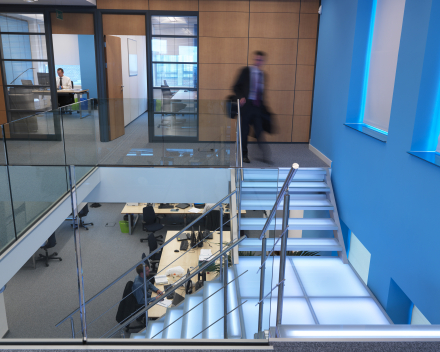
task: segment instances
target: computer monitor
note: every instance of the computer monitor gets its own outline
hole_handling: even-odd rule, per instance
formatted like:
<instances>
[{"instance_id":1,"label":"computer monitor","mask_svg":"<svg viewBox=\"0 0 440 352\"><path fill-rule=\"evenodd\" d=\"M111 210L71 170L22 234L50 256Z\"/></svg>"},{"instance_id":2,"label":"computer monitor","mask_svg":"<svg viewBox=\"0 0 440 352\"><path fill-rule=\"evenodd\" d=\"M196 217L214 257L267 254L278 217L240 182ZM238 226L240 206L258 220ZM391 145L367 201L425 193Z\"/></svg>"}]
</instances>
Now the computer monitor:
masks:
<instances>
[{"instance_id":1,"label":"computer monitor","mask_svg":"<svg viewBox=\"0 0 440 352\"><path fill-rule=\"evenodd\" d=\"M38 81L38 85L49 86L50 84L49 73L43 73L37 72Z\"/></svg>"},{"instance_id":2,"label":"computer monitor","mask_svg":"<svg viewBox=\"0 0 440 352\"><path fill-rule=\"evenodd\" d=\"M33 85L32 80L29 80L23 79L21 80L22 84L23 85Z\"/></svg>"}]
</instances>

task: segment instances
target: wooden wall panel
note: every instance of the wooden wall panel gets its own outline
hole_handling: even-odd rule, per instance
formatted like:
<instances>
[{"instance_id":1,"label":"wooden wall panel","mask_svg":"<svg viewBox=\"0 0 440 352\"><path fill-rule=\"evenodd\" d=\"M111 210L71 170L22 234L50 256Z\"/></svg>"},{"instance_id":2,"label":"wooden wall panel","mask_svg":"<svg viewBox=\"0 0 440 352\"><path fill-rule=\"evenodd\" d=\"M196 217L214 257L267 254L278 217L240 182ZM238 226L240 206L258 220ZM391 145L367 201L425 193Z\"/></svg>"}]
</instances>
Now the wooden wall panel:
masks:
<instances>
[{"instance_id":1,"label":"wooden wall panel","mask_svg":"<svg viewBox=\"0 0 440 352\"><path fill-rule=\"evenodd\" d=\"M200 28L199 36L218 37L226 37L230 38L239 37L243 37L248 38L249 13L237 12L199 12L199 30Z\"/></svg>"},{"instance_id":2,"label":"wooden wall panel","mask_svg":"<svg viewBox=\"0 0 440 352\"><path fill-rule=\"evenodd\" d=\"M318 13L319 5L319 0L301 0L301 13L309 13L316 14Z\"/></svg>"},{"instance_id":3,"label":"wooden wall panel","mask_svg":"<svg viewBox=\"0 0 440 352\"><path fill-rule=\"evenodd\" d=\"M94 35L94 27L93 14L81 13L73 13L63 12L63 20L56 19L56 13L51 13L52 34L83 34Z\"/></svg>"},{"instance_id":4,"label":"wooden wall panel","mask_svg":"<svg viewBox=\"0 0 440 352\"><path fill-rule=\"evenodd\" d=\"M251 13L250 18L249 37L260 38L298 38L299 13Z\"/></svg>"},{"instance_id":5,"label":"wooden wall panel","mask_svg":"<svg viewBox=\"0 0 440 352\"><path fill-rule=\"evenodd\" d=\"M293 113L294 91L265 91L265 100L266 104L270 110L275 114L286 115L292 115Z\"/></svg>"},{"instance_id":6,"label":"wooden wall panel","mask_svg":"<svg viewBox=\"0 0 440 352\"><path fill-rule=\"evenodd\" d=\"M301 14L300 17L299 38L317 38L318 22L318 14Z\"/></svg>"},{"instance_id":7,"label":"wooden wall panel","mask_svg":"<svg viewBox=\"0 0 440 352\"><path fill-rule=\"evenodd\" d=\"M294 115L293 119L292 136L292 142L305 142L305 143L309 142L310 128L310 115L308 116L302 116Z\"/></svg>"},{"instance_id":8,"label":"wooden wall panel","mask_svg":"<svg viewBox=\"0 0 440 352\"><path fill-rule=\"evenodd\" d=\"M291 142L292 124L292 115L274 115L272 122L272 126L274 129L274 133L270 134L264 134L265 141L270 142Z\"/></svg>"},{"instance_id":9,"label":"wooden wall panel","mask_svg":"<svg viewBox=\"0 0 440 352\"><path fill-rule=\"evenodd\" d=\"M299 39L298 42L298 49L297 64L300 65L315 65L316 47L316 39Z\"/></svg>"},{"instance_id":10,"label":"wooden wall panel","mask_svg":"<svg viewBox=\"0 0 440 352\"><path fill-rule=\"evenodd\" d=\"M300 7L300 0L250 0L250 12L260 12L264 13L277 12L285 13L286 12L292 12L299 13Z\"/></svg>"},{"instance_id":11,"label":"wooden wall panel","mask_svg":"<svg viewBox=\"0 0 440 352\"><path fill-rule=\"evenodd\" d=\"M236 121L229 118L223 114L199 114L199 141L235 141L236 125Z\"/></svg>"},{"instance_id":12,"label":"wooden wall panel","mask_svg":"<svg viewBox=\"0 0 440 352\"><path fill-rule=\"evenodd\" d=\"M199 37L199 63L238 63L243 65L247 65L247 48L248 38L226 38L204 37Z\"/></svg>"},{"instance_id":13,"label":"wooden wall panel","mask_svg":"<svg viewBox=\"0 0 440 352\"><path fill-rule=\"evenodd\" d=\"M262 50L267 53L267 57L266 64L282 64L287 65L292 64L296 64L297 39L277 39L255 38L249 38L249 62L253 61L252 60L253 53L258 50Z\"/></svg>"},{"instance_id":14,"label":"wooden wall panel","mask_svg":"<svg viewBox=\"0 0 440 352\"><path fill-rule=\"evenodd\" d=\"M6 124L8 122L7 119L7 115L5 110L0 110L0 124Z\"/></svg>"},{"instance_id":15,"label":"wooden wall panel","mask_svg":"<svg viewBox=\"0 0 440 352\"><path fill-rule=\"evenodd\" d=\"M97 0L97 8L100 9L112 9L133 10L148 10L148 5L149 1L147 0Z\"/></svg>"},{"instance_id":16,"label":"wooden wall panel","mask_svg":"<svg viewBox=\"0 0 440 352\"><path fill-rule=\"evenodd\" d=\"M199 89L228 89L232 91L232 87L234 83L239 71L243 65L235 64L199 64L199 70L200 74L199 83Z\"/></svg>"},{"instance_id":17,"label":"wooden wall panel","mask_svg":"<svg viewBox=\"0 0 440 352\"><path fill-rule=\"evenodd\" d=\"M106 14L102 14L103 26L103 35L146 35L146 19L144 15L138 15Z\"/></svg>"},{"instance_id":18,"label":"wooden wall panel","mask_svg":"<svg viewBox=\"0 0 440 352\"><path fill-rule=\"evenodd\" d=\"M231 89L199 89L199 101L210 100L222 100L226 99L226 97L232 94Z\"/></svg>"},{"instance_id":19,"label":"wooden wall panel","mask_svg":"<svg viewBox=\"0 0 440 352\"><path fill-rule=\"evenodd\" d=\"M295 89L299 91L305 90L305 91L309 90L313 90L314 74L314 66L299 65L297 66L296 75L296 82Z\"/></svg>"},{"instance_id":20,"label":"wooden wall panel","mask_svg":"<svg viewBox=\"0 0 440 352\"><path fill-rule=\"evenodd\" d=\"M313 92L311 91L295 91L295 98L294 109L295 115L308 115L308 117L311 113L312 98Z\"/></svg>"},{"instance_id":21,"label":"wooden wall panel","mask_svg":"<svg viewBox=\"0 0 440 352\"><path fill-rule=\"evenodd\" d=\"M159 10L180 11L198 11L198 0L149 0L149 10Z\"/></svg>"},{"instance_id":22,"label":"wooden wall panel","mask_svg":"<svg viewBox=\"0 0 440 352\"><path fill-rule=\"evenodd\" d=\"M294 90L295 77L296 65L263 65L263 70L266 74L266 80L265 84L266 90Z\"/></svg>"},{"instance_id":23,"label":"wooden wall panel","mask_svg":"<svg viewBox=\"0 0 440 352\"><path fill-rule=\"evenodd\" d=\"M223 12L244 12L249 13L249 0L199 0L199 11L204 12L208 11Z\"/></svg>"}]
</instances>

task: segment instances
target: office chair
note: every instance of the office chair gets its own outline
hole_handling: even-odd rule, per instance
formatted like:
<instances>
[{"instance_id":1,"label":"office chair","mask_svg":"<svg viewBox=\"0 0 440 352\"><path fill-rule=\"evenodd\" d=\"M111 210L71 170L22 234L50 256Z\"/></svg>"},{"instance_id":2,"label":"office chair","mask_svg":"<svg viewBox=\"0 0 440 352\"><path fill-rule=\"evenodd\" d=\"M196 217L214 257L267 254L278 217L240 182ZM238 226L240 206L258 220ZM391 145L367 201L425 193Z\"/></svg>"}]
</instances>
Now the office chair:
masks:
<instances>
[{"instance_id":1,"label":"office chair","mask_svg":"<svg viewBox=\"0 0 440 352\"><path fill-rule=\"evenodd\" d=\"M153 235L157 231L161 230L164 226L164 225L160 223L160 218L156 216L153 206L148 206L143 208L143 230L147 232L151 232ZM146 238L140 239L140 242L148 241L149 236L148 238ZM157 237L161 237L159 234ZM157 220L159 223L156 223Z\"/></svg>"},{"instance_id":2,"label":"office chair","mask_svg":"<svg viewBox=\"0 0 440 352\"><path fill-rule=\"evenodd\" d=\"M134 295L132 292L133 281L128 281L125 287L123 292L122 299L119 304L116 316L116 321L120 324L122 324L134 314L137 311L144 306L138 304ZM129 326L134 323L128 324L125 328L126 333L131 329L140 329L145 328L145 322L142 322L137 319L141 324L137 326ZM140 320L146 316L142 315Z\"/></svg>"},{"instance_id":3,"label":"office chair","mask_svg":"<svg viewBox=\"0 0 440 352\"><path fill-rule=\"evenodd\" d=\"M78 214L79 220L80 218L80 224L79 226L88 230L87 226L94 226L94 224L92 223L84 223L84 220L83 222L82 218L87 216L89 212L88 205L87 203L83 208ZM75 229L77 228L77 225L74 226L76 226ZM73 225L70 226L73 227Z\"/></svg>"},{"instance_id":4,"label":"office chair","mask_svg":"<svg viewBox=\"0 0 440 352\"><path fill-rule=\"evenodd\" d=\"M53 248L56 244L55 232L54 232L45 243L44 245L40 247L40 248L44 249L45 253L45 255L41 254L39 254L39 258L36 259L36 261L45 261L46 267L50 266L49 265L48 261L54 259L61 261L62 261L62 258L56 256L59 254L55 252L52 254L48 255L48 250L49 248Z\"/></svg>"},{"instance_id":5,"label":"office chair","mask_svg":"<svg viewBox=\"0 0 440 352\"><path fill-rule=\"evenodd\" d=\"M157 253L156 253L147 260L149 264L150 270L150 275L156 275L157 273L158 268L160 260L162 254L162 250ZM151 253L156 250L159 244L155 236L154 237L154 233L150 233L147 240L148 240L149 249L150 253Z\"/></svg>"}]
</instances>

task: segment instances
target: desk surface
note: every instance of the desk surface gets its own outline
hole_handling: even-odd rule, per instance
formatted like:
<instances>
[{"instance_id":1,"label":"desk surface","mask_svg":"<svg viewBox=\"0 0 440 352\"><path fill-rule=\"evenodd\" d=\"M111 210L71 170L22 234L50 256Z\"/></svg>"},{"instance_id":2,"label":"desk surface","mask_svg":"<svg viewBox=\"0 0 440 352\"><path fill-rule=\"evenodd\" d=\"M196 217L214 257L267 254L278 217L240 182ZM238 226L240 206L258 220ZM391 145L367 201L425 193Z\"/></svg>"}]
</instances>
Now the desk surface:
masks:
<instances>
[{"instance_id":1,"label":"desk surface","mask_svg":"<svg viewBox=\"0 0 440 352\"><path fill-rule=\"evenodd\" d=\"M195 100L197 92L196 91L186 90L180 90L176 92L172 98L172 100Z\"/></svg>"},{"instance_id":2,"label":"desk surface","mask_svg":"<svg viewBox=\"0 0 440 352\"><path fill-rule=\"evenodd\" d=\"M190 212L189 210L193 208L193 204L190 204L191 206L185 209L175 208L166 208L162 209L158 208L159 204L160 203L155 203L154 206L154 210L156 214L203 214L203 209L200 209L200 212L196 213ZM146 204L148 203L139 203L139 205L137 206L131 206L126 204L121 212L121 214L142 214L143 212L143 208L148 205ZM247 210L241 210L242 214L247 212L245 211ZM177 211L170 211L173 209L180 209ZM230 212L225 210L225 215L229 213ZM223 207L226 209L226 205L224 203ZM170 203L176 205L180 203Z\"/></svg>"},{"instance_id":3,"label":"desk surface","mask_svg":"<svg viewBox=\"0 0 440 352\"><path fill-rule=\"evenodd\" d=\"M86 89L66 89L58 90L57 88L57 94L63 94L63 93L67 94L78 93L76 94L85 93L89 91L90 90Z\"/></svg>"},{"instance_id":4,"label":"desk surface","mask_svg":"<svg viewBox=\"0 0 440 352\"><path fill-rule=\"evenodd\" d=\"M196 248L186 252L174 252L175 249L179 250L181 241L174 240L164 247L158 269L159 275L164 275L168 269L178 266L182 267L186 273L187 269L193 270L191 269L198 266L198 260L201 249L211 249L212 254L214 254L219 250L220 244L220 232L214 232L213 240L207 240L201 248ZM157 305L156 305L149 310L148 316L152 318L157 318L163 316L166 312L167 308ZM223 242L230 242L230 231L223 231L223 235L224 237ZM179 231L167 231L166 240L167 241ZM207 280L210 281L219 275L211 272L207 274ZM181 287L174 291L184 297L185 293L184 287ZM181 277L175 279L170 277L168 277L169 284L173 283ZM164 285L155 285L159 290L164 291ZM194 288L197 281L197 275L192 279ZM156 293L152 293L152 297L156 297ZM168 267L167 266L175 260L177 260ZM212 246L210 247L207 243L208 243Z\"/></svg>"}]
</instances>

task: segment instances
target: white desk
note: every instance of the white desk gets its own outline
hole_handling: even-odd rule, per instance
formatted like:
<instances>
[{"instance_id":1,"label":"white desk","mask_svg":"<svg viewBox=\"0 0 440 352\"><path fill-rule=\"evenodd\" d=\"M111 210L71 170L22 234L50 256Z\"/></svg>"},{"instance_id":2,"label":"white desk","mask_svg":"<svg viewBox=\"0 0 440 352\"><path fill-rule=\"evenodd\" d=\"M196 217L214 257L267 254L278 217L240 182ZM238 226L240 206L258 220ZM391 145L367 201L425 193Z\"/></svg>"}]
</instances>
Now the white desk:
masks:
<instances>
[{"instance_id":1,"label":"white desk","mask_svg":"<svg viewBox=\"0 0 440 352\"><path fill-rule=\"evenodd\" d=\"M193 90L180 90L176 92L172 98L172 100L196 100L197 98L197 91Z\"/></svg>"}]
</instances>

